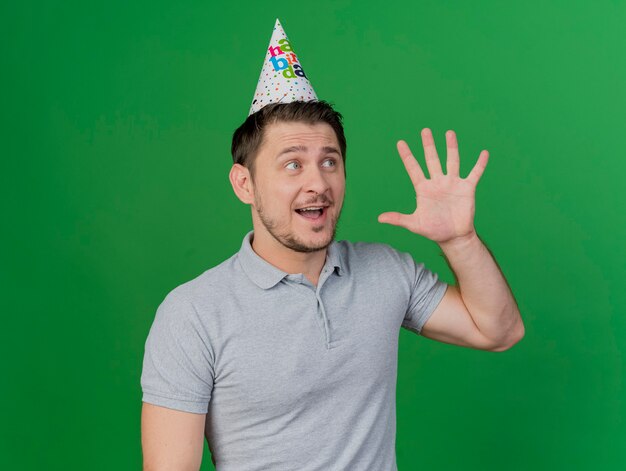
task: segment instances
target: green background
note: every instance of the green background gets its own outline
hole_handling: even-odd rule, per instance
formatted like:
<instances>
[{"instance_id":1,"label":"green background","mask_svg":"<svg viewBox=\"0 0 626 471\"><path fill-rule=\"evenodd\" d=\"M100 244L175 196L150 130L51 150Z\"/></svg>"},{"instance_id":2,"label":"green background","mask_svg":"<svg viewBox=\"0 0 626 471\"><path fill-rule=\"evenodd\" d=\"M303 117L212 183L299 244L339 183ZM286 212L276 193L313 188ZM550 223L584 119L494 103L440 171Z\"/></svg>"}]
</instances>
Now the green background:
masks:
<instances>
[{"instance_id":1,"label":"green background","mask_svg":"<svg viewBox=\"0 0 626 471\"><path fill-rule=\"evenodd\" d=\"M235 253L251 224L248 210L235 197L228 182L231 134L247 115L275 18L279 16L320 98L331 100L344 115L348 145L348 187L338 238L385 242L411 253L448 281L454 280L436 244L399 228L377 224L376 215L386 210L412 211L414 194L394 145L406 138L420 156L419 130L431 126L443 156L445 130L457 130L465 175L483 148L490 150L491 160L478 188L476 227L496 256L516 295L526 324L525 340L505 353L487 353L433 342L401 330L397 401L397 453L399 469L476 470L626 469L626 432L624 402L626 206L624 187L626 110L625 1L448 1L362 2L337 0L301 2L4 2L0 8L1 44L1 306L0 469L110 470L140 468L140 377L144 343L156 309L168 291ZM213 469L206 446L202 470Z\"/></svg>"}]
</instances>

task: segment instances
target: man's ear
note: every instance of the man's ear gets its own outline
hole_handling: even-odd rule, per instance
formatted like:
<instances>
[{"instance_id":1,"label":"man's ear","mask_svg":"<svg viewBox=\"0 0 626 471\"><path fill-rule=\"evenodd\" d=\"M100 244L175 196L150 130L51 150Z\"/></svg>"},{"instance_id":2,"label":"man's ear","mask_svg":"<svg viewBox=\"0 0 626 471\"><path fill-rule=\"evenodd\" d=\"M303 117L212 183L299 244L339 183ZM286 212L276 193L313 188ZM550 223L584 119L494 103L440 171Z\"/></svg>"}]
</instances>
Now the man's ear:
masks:
<instances>
[{"instance_id":1,"label":"man's ear","mask_svg":"<svg viewBox=\"0 0 626 471\"><path fill-rule=\"evenodd\" d=\"M254 194L253 185L249 170L247 167L237 163L232 166L229 174L229 178L234 191L237 197L245 204L252 204L254 201Z\"/></svg>"}]
</instances>

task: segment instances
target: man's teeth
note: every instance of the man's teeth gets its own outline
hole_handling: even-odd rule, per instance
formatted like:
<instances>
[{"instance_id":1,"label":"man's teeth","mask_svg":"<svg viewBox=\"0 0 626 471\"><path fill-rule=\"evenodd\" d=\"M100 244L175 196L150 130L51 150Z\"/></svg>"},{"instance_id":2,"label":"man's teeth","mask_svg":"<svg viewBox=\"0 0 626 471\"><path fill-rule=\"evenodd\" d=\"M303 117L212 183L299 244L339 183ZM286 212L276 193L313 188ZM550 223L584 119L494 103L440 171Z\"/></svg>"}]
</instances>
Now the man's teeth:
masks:
<instances>
[{"instance_id":1,"label":"man's teeth","mask_svg":"<svg viewBox=\"0 0 626 471\"><path fill-rule=\"evenodd\" d=\"M316 218L322 215L324 211L325 207L312 207L308 208L304 208L298 209L295 211L302 215L308 217L312 217Z\"/></svg>"}]
</instances>

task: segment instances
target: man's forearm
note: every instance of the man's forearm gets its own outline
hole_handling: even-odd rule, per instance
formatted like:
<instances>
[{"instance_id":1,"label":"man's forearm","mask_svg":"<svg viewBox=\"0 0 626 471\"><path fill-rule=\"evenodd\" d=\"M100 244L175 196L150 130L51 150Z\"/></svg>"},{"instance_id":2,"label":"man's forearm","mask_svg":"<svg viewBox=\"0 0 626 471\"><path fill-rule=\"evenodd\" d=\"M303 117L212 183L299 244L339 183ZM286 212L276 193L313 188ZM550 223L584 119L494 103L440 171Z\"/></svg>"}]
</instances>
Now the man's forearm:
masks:
<instances>
[{"instance_id":1,"label":"man's forearm","mask_svg":"<svg viewBox=\"0 0 626 471\"><path fill-rule=\"evenodd\" d=\"M491 253L480 239L474 232L470 237L440 244L444 254L457 280L459 289L462 299L474 322L483 335L498 345L507 348L523 337L524 333L524 327L517 304L505 278Z\"/></svg>"}]
</instances>

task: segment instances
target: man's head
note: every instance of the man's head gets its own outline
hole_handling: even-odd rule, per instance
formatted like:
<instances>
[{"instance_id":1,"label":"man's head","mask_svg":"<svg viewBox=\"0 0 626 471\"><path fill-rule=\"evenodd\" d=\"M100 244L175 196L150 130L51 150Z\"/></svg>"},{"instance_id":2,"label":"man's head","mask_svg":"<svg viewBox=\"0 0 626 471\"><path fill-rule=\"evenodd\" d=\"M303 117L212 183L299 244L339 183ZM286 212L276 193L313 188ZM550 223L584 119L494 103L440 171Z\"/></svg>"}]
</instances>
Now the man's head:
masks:
<instances>
[{"instance_id":1,"label":"man's head","mask_svg":"<svg viewBox=\"0 0 626 471\"><path fill-rule=\"evenodd\" d=\"M346 141L342 121L342 115L333 109L331 104L325 101L296 101L288 103L273 103L265 106L255 113L251 114L233 134L231 150L233 163L242 165L248 168L253 179L254 178L255 168L255 160L259 149L263 143L265 129L270 125L279 122L299 122L311 124L326 123L333 129L340 147L342 157L345 165L346 151Z\"/></svg>"},{"instance_id":2,"label":"man's head","mask_svg":"<svg viewBox=\"0 0 626 471\"><path fill-rule=\"evenodd\" d=\"M230 179L234 190L241 201L251 205L255 237L264 238L270 244L278 244L298 252L310 252L324 249L332 242L343 202L345 187L345 158L346 144L340 115L328 103L315 101L268 105L252 115L234 132L232 150L234 164L231 170Z\"/></svg>"}]
</instances>

